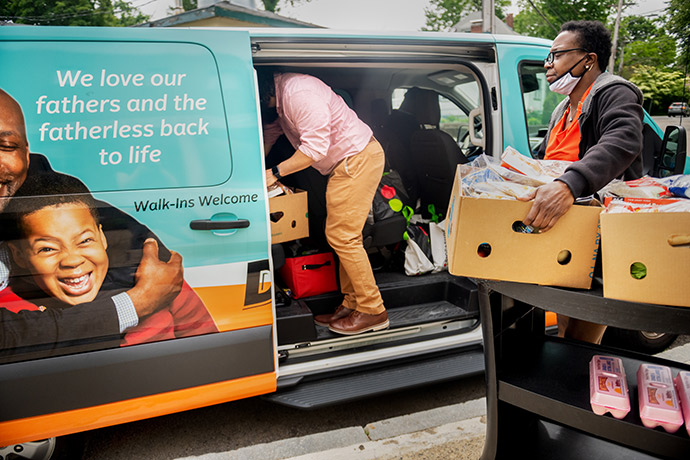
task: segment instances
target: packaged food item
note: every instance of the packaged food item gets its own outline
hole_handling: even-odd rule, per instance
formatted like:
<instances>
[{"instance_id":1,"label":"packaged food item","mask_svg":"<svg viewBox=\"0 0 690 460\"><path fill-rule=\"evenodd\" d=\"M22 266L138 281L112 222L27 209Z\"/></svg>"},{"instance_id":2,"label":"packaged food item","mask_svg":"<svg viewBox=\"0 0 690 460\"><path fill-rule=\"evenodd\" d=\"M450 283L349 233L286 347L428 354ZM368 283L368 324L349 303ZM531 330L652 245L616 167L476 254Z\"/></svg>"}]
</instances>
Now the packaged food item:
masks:
<instances>
[{"instance_id":1,"label":"packaged food item","mask_svg":"<svg viewBox=\"0 0 690 460\"><path fill-rule=\"evenodd\" d=\"M675 382L676 389L682 411L685 421L685 428L690 436L690 372L684 371L680 371L676 377Z\"/></svg>"},{"instance_id":2,"label":"packaged food item","mask_svg":"<svg viewBox=\"0 0 690 460\"><path fill-rule=\"evenodd\" d=\"M674 196L686 198L690 198L690 175L675 175L671 176L659 179L658 178L659 182L666 186L669 190Z\"/></svg>"},{"instance_id":3,"label":"packaged food item","mask_svg":"<svg viewBox=\"0 0 690 460\"><path fill-rule=\"evenodd\" d=\"M626 197L614 197L608 196L604 199L605 213L626 213L649 212L690 212L690 200L674 198L648 198Z\"/></svg>"},{"instance_id":4,"label":"packaged food item","mask_svg":"<svg viewBox=\"0 0 690 460\"><path fill-rule=\"evenodd\" d=\"M643 176L642 178L626 181L615 179L599 191L599 195L603 197L611 195L622 197L651 198L662 198L674 196L660 179L648 176Z\"/></svg>"},{"instance_id":5,"label":"packaged food item","mask_svg":"<svg viewBox=\"0 0 690 460\"><path fill-rule=\"evenodd\" d=\"M273 185L267 188L267 192L268 198L272 198L284 194L290 194L294 193L291 188L286 186L279 182L275 182Z\"/></svg>"},{"instance_id":6,"label":"packaged food item","mask_svg":"<svg viewBox=\"0 0 690 460\"><path fill-rule=\"evenodd\" d=\"M642 364L638 370L637 374L640 417L644 425L649 428L660 426L670 433L676 432L684 422L674 385L670 368L665 366L650 364Z\"/></svg>"},{"instance_id":7,"label":"packaged food item","mask_svg":"<svg viewBox=\"0 0 690 460\"><path fill-rule=\"evenodd\" d=\"M608 412L617 419L622 419L630 412L630 403L626 377L622 362L620 358L598 355L594 355L590 362L590 402L594 413L598 415L603 415Z\"/></svg>"},{"instance_id":8,"label":"packaged food item","mask_svg":"<svg viewBox=\"0 0 690 460\"><path fill-rule=\"evenodd\" d=\"M564 173L566 168L573 162L558 160L537 160L521 154L513 148L508 146L503 153L501 157L501 166L515 172L528 177L536 182L535 186L542 185L550 182Z\"/></svg>"}]
</instances>

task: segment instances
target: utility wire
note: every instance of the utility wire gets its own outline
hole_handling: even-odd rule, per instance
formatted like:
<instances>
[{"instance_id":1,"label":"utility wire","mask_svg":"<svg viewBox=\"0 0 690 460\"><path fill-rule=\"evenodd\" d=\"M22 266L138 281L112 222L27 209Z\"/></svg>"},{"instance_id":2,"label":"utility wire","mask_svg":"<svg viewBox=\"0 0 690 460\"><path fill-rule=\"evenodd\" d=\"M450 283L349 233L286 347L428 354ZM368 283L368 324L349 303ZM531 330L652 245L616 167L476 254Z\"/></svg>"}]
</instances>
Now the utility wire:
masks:
<instances>
[{"instance_id":1,"label":"utility wire","mask_svg":"<svg viewBox=\"0 0 690 460\"><path fill-rule=\"evenodd\" d=\"M534 4L532 0L528 0L529 3L542 18L554 31L554 32L558 33L559 31L546 17Z\"/></svg>"}]
</instances>

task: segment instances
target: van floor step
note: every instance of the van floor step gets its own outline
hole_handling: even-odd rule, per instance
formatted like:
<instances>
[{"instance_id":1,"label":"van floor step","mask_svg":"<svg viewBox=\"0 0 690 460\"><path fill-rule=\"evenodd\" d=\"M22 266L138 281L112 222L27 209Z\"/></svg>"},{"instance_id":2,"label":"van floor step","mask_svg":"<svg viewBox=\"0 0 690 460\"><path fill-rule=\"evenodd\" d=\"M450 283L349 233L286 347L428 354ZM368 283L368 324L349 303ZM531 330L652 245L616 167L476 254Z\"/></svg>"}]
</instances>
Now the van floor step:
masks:
<instances>
[{"instance_id":1,"label":"van floor step","mask_svg":"<svg viewBox=\"0 0 690 460\"><path fill-rule=\"evenodd\" d=\"M393 308L387 310L391 329L407 327L426 323L466 319L477 318L478 314L469 312L447 301L442 301L431 302L402 307ZM320 326L316 326L317 340L341 337L343 336L332 332L326 327Z\"/></svg>"},{"instance_id":2,"label":"van floor step","mask_svg":"<svg viewBox=\"0 0 690 460\"><path fill-rule=\"evenodd\" d=\"M385 368L376 369L339 377L305 382L278 392L263 396L265 400L300 409L315 409L391 392L478 374L484 372L484 356L481 348Z\"/></svg>"}]
</instances>

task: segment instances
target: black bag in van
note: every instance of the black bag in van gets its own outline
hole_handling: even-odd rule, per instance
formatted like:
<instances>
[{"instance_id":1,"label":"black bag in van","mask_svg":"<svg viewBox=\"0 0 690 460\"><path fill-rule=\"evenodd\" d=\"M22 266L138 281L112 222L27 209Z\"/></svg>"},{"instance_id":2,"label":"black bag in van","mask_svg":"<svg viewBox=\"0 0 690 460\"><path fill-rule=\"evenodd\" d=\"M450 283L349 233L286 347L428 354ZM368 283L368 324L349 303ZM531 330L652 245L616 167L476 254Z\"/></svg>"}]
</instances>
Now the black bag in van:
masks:
<instances>
[{"instance_id":1,"label":"black bag in van","mask_svg":"<svg viewBox=\"0 0 690 460\"><path fill-rule=\"evenodd\" d=\"M377 190L372 205L374 222L379 222L401 213L403 208L410 204L400 174L394 170L384 172Z\"/></svg>"}]
</instances>

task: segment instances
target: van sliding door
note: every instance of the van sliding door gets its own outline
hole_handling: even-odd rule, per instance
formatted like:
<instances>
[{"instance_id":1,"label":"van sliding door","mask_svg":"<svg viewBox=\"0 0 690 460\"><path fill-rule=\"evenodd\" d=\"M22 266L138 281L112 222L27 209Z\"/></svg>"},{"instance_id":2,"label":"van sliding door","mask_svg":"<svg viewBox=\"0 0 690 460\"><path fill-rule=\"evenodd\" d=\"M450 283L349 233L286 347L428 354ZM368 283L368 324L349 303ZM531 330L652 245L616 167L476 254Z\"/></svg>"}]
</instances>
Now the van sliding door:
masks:
<instances>
[{"instance_id":1,"label":"van sliding door","mask_svg":"<svg viewBox=\"0 0 690 460\"><path fill-rule=\"evenodd\" d=\"M0 446L110 425L274 391L276 379L267 214L254 79L248 33L238 31L5 27L0 42L4 71L0 73L0 88L16 100L23 112L31 155L24 196L11 198L13 237L0 237L0 263L10 278L0 270L0 306L3 318L0 357ZM173 250L183 256L184 280L180 293L150 316L138 318L138 325L108 334L105 323L129 324L115 315L115 307L135 284L145 239L157 238L160 258L167 262ZM28 315L56 330L51 340L42 342L37 330L29 331L30 341L15 332L30 325L21 318ZM46 318L79 312L69 327L46 322ZM78 197L62 202L48 201L54 193ZM51 273L44 261L60 257ZM76 177L88 190L66 179L65 175ZM6 102L0 110L0 117L10 112ZM91 192L95 202L82 198ZM3 118L0 132L10 123ZM75 229L87 229L75 236Z\"/></svg>"}]
</instances>

